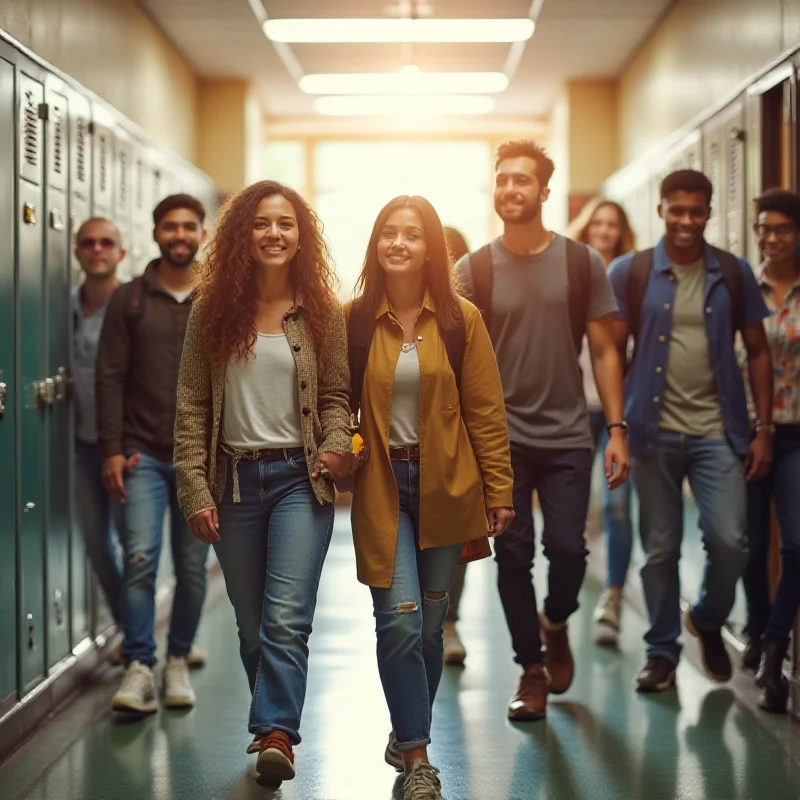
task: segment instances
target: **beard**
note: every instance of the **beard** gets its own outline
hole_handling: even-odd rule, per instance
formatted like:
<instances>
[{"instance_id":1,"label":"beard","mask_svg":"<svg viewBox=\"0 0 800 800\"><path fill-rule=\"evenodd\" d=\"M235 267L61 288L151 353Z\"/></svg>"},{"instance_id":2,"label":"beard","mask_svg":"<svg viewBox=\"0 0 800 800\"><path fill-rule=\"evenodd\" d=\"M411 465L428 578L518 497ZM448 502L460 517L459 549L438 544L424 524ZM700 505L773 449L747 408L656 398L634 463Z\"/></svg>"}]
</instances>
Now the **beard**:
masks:
<instances>
[{"instance_id":1,"label":"beard","mask_svg":"<svg viewBox=\"0 0 800 800\"><path fill-rule=\"evenodd\" d=\"M533 221L539 217L541 210L541 202L538 198L530 204L519 206L509 213L509 209L503 209L501 202L495 201L495 209L498 215L504 223L511 224L527 224Z\"/></svg>"},{"instance_id":2,"label":"beard","mask_svg":"<svg viewBox=\"0 0 800 800\"><path fill-rule=\"evenodd\" d=\"M162 257L170 266L181 269L189 268L194 262L197 253L197 249L187 242L174 242L165 246L159 245L159 247ZM180 256L173 252L179 245L188 248L186 254Z\"/></svg>"}]
</instances>

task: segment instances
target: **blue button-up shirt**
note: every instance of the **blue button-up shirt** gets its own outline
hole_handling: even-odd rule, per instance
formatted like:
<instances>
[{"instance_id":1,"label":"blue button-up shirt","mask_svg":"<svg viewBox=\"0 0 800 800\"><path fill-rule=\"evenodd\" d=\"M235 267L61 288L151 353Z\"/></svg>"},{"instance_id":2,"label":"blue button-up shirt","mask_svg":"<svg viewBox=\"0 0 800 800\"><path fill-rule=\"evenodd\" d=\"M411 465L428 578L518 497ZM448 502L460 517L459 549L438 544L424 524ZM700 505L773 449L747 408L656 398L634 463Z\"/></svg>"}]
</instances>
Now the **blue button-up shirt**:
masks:
<instances>
[{"instance_id":1,"label":"blue button-up shirt","mask_svg":"<svg viewBox=\"0 0 800 800\"><path fill-rule=\"evenodd\" d=\"M666 381L668 356L671 338L673 309L677 288L677 278L667 255L663 238L654 249L652 272L642 300L640 336L636 344L636 357L626 377L625 386L625 409L632 455L652 458L656 453L663 395ZM733 449L741 456L746 455L751 440L744 386L735 351L731 317L731 299L725 284L719 263L712 248L706 243L704 255L707 273L704 292L705 324L709 347L710 366L714 372L724 428ZM746 260L738 259L743 275L743 327L757 325L769 314L752 269ZM618 302L618 319L630 323L628 296L629 276L633 253L614 260L608 274ZM709 364L698 364L698 369L707 369Z\"/></svg>"}]
</instances>

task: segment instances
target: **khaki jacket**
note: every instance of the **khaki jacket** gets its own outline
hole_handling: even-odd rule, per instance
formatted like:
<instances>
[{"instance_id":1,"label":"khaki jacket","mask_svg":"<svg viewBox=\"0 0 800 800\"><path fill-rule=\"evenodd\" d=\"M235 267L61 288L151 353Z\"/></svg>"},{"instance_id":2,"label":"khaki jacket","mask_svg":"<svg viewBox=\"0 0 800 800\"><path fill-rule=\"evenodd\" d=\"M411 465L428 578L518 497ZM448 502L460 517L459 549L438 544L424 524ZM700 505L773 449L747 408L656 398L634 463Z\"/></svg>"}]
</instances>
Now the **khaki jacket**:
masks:
<instances>
[{"instance_id":1,"label":"khaki jacket","mask_svg":"<svg viewBox=\"0 0 800 800\"><path fill-rule=\"evenodd\" d=\"M179 373L175 430L174 463L176 472L178 502L187 519L199 511L218 506L226 486L230 459L221 449L220 434L226 369L211 365L198 328L198 308L194 307L189 319ZM301 410L301 425L309 477L317 457L326 452L348 453L353 451L349 402L349 373L345 324L341 306L336 305L331 314L326 335L328 349L318 376L316 355L302 305L299 300L297 307L284 318L284 329L293 352L297 369L297 388ZM327 479L321 477L311 482L319 503L331 503L334 499L334 487Z\"/></svg>"},{"instance_id":2,"label":"khaki jacket","mask_svg":"<svg viewBox=\"0 0 800 800\"><path fill-rule=\"evenodd\" d=\"M465 543L481 544L485 556L490 553L487 540L487 509L513 506L510 448L500 379L492 344L478 310L470 302L460 298L467 339L462 371L461 397L439 332L432 300L426 295L416 328L421 377L420 398L420 516L419 545L421 549ZM357 473L351 514L359 581L374 587L391 587L399 521L399 495L388 451L391 404L395 370L404 334L385 301L379 309L362 390L360 430L371 453ZM348 322L351 303L344 307Z\"/></svg>"}]
</instances>

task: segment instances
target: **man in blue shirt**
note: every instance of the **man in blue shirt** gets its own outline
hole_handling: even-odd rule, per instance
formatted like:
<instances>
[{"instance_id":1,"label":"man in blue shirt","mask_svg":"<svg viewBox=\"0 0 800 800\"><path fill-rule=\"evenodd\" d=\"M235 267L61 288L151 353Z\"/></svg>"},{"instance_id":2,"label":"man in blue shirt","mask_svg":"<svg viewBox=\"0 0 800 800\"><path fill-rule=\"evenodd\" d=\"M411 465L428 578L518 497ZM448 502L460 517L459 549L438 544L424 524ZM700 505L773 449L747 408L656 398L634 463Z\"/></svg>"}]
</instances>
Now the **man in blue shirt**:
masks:
<instances>
[{"instance_id":1,"label":"man in blue shirt","mask_svg":"<svg viewBox=\"0 0 800 800\"><path fill-rule=\"evenodd\" d=\"M616 327L618 345L622 348L632 333L637 348L626 379L626 414L633 465L633 478L640 500L640 532L646 559L641 574L651 626L645 637L648 660L636 679L638 692L664 691L673 685L681 648L678 640L681 634L679 560L683 528L683 482L687 477L697 503L707 556L704 581L697 603L683 616L686 629L699 640L704 670L715 682L729 681L733 670L720 632L734 603L736 585L747 561L746 518L746 482L765 476L772 460L772 376L771 359L762 322L768 313L749 263L709 246L703 235L711 214L712 185L703 173L683 169L664 178L658 214L665 222L666 233L653 252L624 256L611 265L609 275L619 306ZM748 352L750 381L759 417L751 437L743 380L736 361L733 336L739 329Z\"/></svg>"}]
</instances>

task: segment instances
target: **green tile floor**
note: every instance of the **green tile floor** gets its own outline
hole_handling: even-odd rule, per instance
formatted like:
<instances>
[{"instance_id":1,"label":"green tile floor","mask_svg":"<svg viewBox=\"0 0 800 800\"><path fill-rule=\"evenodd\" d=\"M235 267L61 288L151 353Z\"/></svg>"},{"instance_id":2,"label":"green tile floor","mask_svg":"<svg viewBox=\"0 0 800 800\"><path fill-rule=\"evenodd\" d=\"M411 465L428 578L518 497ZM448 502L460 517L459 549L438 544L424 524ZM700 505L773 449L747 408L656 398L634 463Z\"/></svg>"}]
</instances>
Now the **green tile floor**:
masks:
<instances>
[{"instance_id":1,"label":"green tile floor","mask_svg":"<svg viewBox=\"0 0 800 800\"><path fill-rule=\"evenodd\" d=\"M687 660L679 667L677 691L648 699L632 692L632 681L641 661L642 619L627 609L620 653L602 651L591 642L591 611L600 587L589 579L570 631L578 667L575 684L565 696L551 699L548 721L524 725L508 723L504 708L518 678L496 590L494 564L488 560L469 567L460 628L469 652L465 669L446 669L434 713L432 759L441 769L446 800L793 800L800 797L800 727L784 718L761 718L740 704L731 688L714 687ZM297 779L273 793L254 780L254 757L246 755L249 695L240 663L233 612L226 598L210 605L199 638L210 651L209 666L193 675L199 703L190 713L163 712L135 723L117 718L108 705L119 678L119 670L108 670L95 686L53 719L0 769L0 798L48 800L223 800L384 800L401 797L399 782L382 758L389 722L375 666L373 622L368 589L357 583L346 509L341 509L323 578L311 648L311 665L301 747L297 747ZM536 585L545 585L540 563Z\"/></svg>"}]
</instances>

